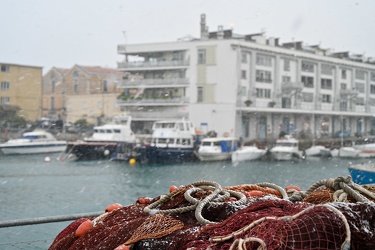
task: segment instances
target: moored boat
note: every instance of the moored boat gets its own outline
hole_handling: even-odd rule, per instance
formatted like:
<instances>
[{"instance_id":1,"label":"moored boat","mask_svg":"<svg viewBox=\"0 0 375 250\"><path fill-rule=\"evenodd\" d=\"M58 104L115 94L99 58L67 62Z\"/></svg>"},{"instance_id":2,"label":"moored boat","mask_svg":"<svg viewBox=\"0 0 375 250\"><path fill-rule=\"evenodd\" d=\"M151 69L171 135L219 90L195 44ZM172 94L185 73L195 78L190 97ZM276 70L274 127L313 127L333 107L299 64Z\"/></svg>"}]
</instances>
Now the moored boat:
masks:
<instances>
[{"instance_id":1,"label":"moored boat","mask_svg":"<svg viewBox=\"0 0 375 250\"><path fill-rule=\"evenodd\" d=\"M267 153L267 149L261 149L254 145L252 146L245 146L241 147L232 153L231 158L232 162L240 162L256 160L260 159L262 157Z\"/></svg>"},{"instance_id":2,"label":"moored boat","mask_svg":"<svg viewBox=\"0 0 375 250\"><path fill-rule=\"evenodd\" d=\"M363 158L368 158L375 157L375 138L371 137L367 138L365 138L361 140L358 140L353 143L353 147L357 150L359 150L359 156Z\"/></svg>"},{"instance_id":3,"label":"moored boat","mask_svg":"<svg viewBox=\"0 0 375 250\"><path fill-rule=\"evenodd\" d=\"M287 135L278 139L277 139L275 147L274 147L270 150L271 156L273 159L278 160L289 160L303 158L303 153L299 149L299 144L298 140L290 136Z\"/></svg>"},{"instance_id":4,"label":"moored boat","mask_svg":"<svg viewBox=\"0 0 375 250\"><path fill-rule=\"evenodd\" d=\"M322 150L326 149L325 148L324 146L318 145L314 145L309 148L305 149L306 158L307 157L318 157L322 156Z\"/></svg>"},{"instance_id":5,"label":"moored boat","mask_svg":"<svg viewBox=\"0 0 375 250\"><path fill-rule=\"evenodd\" d=\"M346 146L344 147L339 148L338 156L342 158L359 158L360 156L360 150L355 149L354 147Z\"/></svg>"},{"instance_id":6,"label":"moored boat","mask_svg":"<svg viewBox=\"0 0 375 250\"><path fill-rule=\"evenodd\" d=\"M375 184L375 164L371 163L367 163L369 164L358 164L354 165L350 164L348 168L350 174L352 178L355 183L363 185L364 184Z\"/></svg>"},{"instance_id":7,"label":"moored boat","mask_svg":"<svg viewBox=\"0 0 375 250\"><path fill-rule=\"evenodd\" d=\"M0 145L0 149L3 154L34 154L53 153L64 152L67 145L67 142L63 140L58 140L50 133L46 131L42 130L33 130L35 131L23 133L21 137L16 139L11 139L4 143Z\"/></svg>"},{"instance_id":8,"label":"moored boat","mask_svg":"<svg viewBox=\"0 0 375 250\"><path fill-rule=\"evenodd\" d=\"M204 138L202 141L197 153L198 156L201 161L217 161L230 160L233 152L235 152L238 148L238 141L236 138L226 137L217 137L213 138Z\"/></svg>"},{"instance_id":9,"label":"moored boat","mask_svg":"<svg viewBox=\"0 0 375 250\"><path fill-rule=\"evenodd\" d=\"M130 127L131 123L131 117L115 117L112 123L94 127L94 132L92 136L79 141L73 142L69 142L67 146L66 153L68 155L72 154L78 159L110 159L117 156L112 155L116 152L119 143L124 148L130 149L128 150L124 150L124 153L130 152L129 155L121 155L124 160L132 156L132 150L135 146L136 142L136 138Z\"/></svg>"},{"instance_id":10,"label":"moored boat","mask_svg":"<svg viewBox=\"0 0 375 250\"><path fill-rule=\"evenodd\" d=\"M194 152L196 148L196 138L195 129L193 123L184 119L179 120L171 120L157 121L153 124L151 142L145 144L141 150L140 157L142 162L154 163L173 162L180 162L196 160L196 156Z\"/></svg>"}]
</instances>

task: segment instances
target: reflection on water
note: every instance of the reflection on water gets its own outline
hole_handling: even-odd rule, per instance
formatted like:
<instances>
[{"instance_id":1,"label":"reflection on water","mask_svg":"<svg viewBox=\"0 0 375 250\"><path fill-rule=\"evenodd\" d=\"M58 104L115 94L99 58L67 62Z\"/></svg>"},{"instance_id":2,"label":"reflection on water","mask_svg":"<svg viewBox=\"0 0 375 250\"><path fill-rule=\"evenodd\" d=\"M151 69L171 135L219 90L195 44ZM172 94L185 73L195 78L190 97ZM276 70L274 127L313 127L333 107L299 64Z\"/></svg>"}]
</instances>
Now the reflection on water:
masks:
<instances>
[{"instance_id":1,"label":"reflection on water","mask_svg":"<svg viewBox=\"0 0 375 250\"><path fill-rule=\"evenodd\" d=\"M51 162L44 162L44 155L24 156L0 156L0 212L3 220L18 219L103 211L108 204L117 203L127 205L135 202L138 197L143 196L155 197L161 194L168 193L170 185L185 185L202 179L219 182L222 186L245 184L253 184L261 182L271 182L283 187L292 184L300 186L304 191L318 180L348 175L347 165L349 160L337 159L317 159L299 160L292 162L259 161L233 164L229 162L213 162L160 165L144 165L138 164L131 166L125 163L102 161L57 161L58 155L51 155ZM0 249L18 249L22 248L45 249L50 245L54 237L71 222L54 223L30 226L7 228L0 228ZM9 243L18 243L13 246Z\"/></svg>"}]
</instances>

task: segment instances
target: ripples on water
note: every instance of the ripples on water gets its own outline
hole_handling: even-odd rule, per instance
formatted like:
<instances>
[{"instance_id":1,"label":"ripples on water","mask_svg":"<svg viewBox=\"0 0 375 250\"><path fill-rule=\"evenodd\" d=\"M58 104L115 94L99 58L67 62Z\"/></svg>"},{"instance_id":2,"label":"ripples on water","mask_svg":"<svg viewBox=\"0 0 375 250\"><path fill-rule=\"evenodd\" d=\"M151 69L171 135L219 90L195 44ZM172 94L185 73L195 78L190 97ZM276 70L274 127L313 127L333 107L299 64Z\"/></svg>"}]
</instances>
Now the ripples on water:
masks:
<instances>
[{"instance_id":1,"label":"ripples on water","mask_svg":"<svg viewBox=\"0 0 375 250\"><path fill-rule=\"evenodd\" d=\"M233 164L229 162L195 163L156 165L144 165L138 164L131 166L126 163L103 161L57 161L58 155L51 156L51 162L44 162L44 156L39 155L31 156L0 156L0 208L1 220L7 220L103 211L108 204L119 203L126 205L134 203L138 197L143 196L155 197L161 194L168 193L171 185L185 185L202 179L217 182L223 186L245 184L255 184L261 182L271 182L283 187L291 184L300 186L304 191L318 180L348 175L347 165L350 161L342 159L310 159L291 162L259 161ZM54 223L29 226L5 228L0 228L0 249L21 249L25 248L38 249L47 249L57 234L71 222Z\"/></svg>"}]
</instances>

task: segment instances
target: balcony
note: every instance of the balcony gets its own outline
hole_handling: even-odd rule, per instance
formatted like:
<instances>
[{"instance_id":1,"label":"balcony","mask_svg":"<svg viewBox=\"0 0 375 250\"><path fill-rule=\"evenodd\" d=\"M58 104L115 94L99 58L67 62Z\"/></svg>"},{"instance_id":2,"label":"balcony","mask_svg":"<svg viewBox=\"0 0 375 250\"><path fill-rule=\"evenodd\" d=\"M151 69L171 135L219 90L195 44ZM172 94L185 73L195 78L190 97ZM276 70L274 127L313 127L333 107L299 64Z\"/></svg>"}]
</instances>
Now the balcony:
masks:
<instances>
[{"instance_id":1,"label":"balcony","mask_svg":"<svg viewBox=\"0 0 375 250\"><path fill-rule=\"evenodd\" d=\"M297 91L297 92L302 90L303 88L303 87L302 83L296 82L284 82L286 83L282 83L281 88L283 93L291 93L293 91Z\"/></svg>"},{"instance_id":2,"label":"balcony","mask_svg":"<svg viewBox=\"0 0 375 250\"><path fill-rule=\"evenodd\" d=\"M189 85L189 79L187 78L175 78L171 79L136 79L124 80L117 86L121 88L138 87L142 86L149 87L176 87L180 86L184 87Z\"/></svg>"},{"instance_id":3,"label":"balcony","mask_svg":"<svg viewBox=\"0 0 375 250\"><path fill-rule=\"evenodd\" d=\"M188 60L174 60L172 61L151 61L131 62L118 62L118 69L127 70L127 71L136 70L143 70L148 68L150 69L161 68L159 69L170 68L184 68L190 65Z\"/></svg>"},{"instance_id":4,"label":"balcony","mask_svg":"<svg viewBox=\"0 0 375 250\"><path fill-rule=\"evenodd\" d=\"M359 93L359 91L355 89L341 89L340 92L340 96L343 97L354 97L358 95Z\"/></svg>"},{"instance_id":5,"label":"balcony","mask_svg":"<svg viewBox=\"0 0 375 250\"><path fill-rule=\"evenodd\" d=\"M133 111L135 112L129 112L129 114L132 118L137 119L148 119L152 120L167 119L175 119L188 118L188 112L182 112L172 111L168 110L170 111L160 112L154 112L156 111L148 112L139 112Z\"/></svg>"},{"instance_id":6,"label":"balcony","mask_svg":"<svg viewBox=\"0 0 375 250\"><path fill-rule=\"evenodd\" d=\"M141 105L146 106L144 105L151 106L179 106L179 105L183 106L189 104L190 102L189 98L185 97L165 98L159 97L161 98L140 98L132 99L130 98L125 100L123 99L119 99L116 103L120 106L126 106Z\"/></svg>"}]
</instances>

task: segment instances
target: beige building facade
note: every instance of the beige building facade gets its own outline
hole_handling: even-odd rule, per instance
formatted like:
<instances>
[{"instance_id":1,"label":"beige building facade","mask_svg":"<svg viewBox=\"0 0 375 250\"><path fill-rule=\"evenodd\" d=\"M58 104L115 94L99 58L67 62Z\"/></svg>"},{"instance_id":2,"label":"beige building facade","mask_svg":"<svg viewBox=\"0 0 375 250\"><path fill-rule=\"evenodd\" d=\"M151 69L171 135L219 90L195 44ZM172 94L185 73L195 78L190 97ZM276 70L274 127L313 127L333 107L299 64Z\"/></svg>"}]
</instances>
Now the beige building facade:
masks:
<instances>
[{"instance_id":1,"label":"beige building facade","mask_svg":"<svg viewBox=\"0 0 375 250\"><path fill-rule=\"evenodd\" d=\"M123 90L116 85L123 79L123 73L116 69L106 68L95 66L89 66L75 65L69 69L64 69L52 68L44 77L44 83L43 114L52 119L61 119L67 122L73 123L84 118L89 124L98 124L110 119L121 112L120 108L117 104L117 98Z\"/></svg>"},{"instance_id":2,"label":"beige building facade","mask_svg":"<svg viewBox=\"0 0 375 250\"><path fill-rule=\"evenodd\" d=\"M35 121L41 117L42 103L42 67L5 63L0 63L0 105L4 106L8 105L17 106L21 109L17 113L29 121Z\"/></svg>"}]
</instances>

